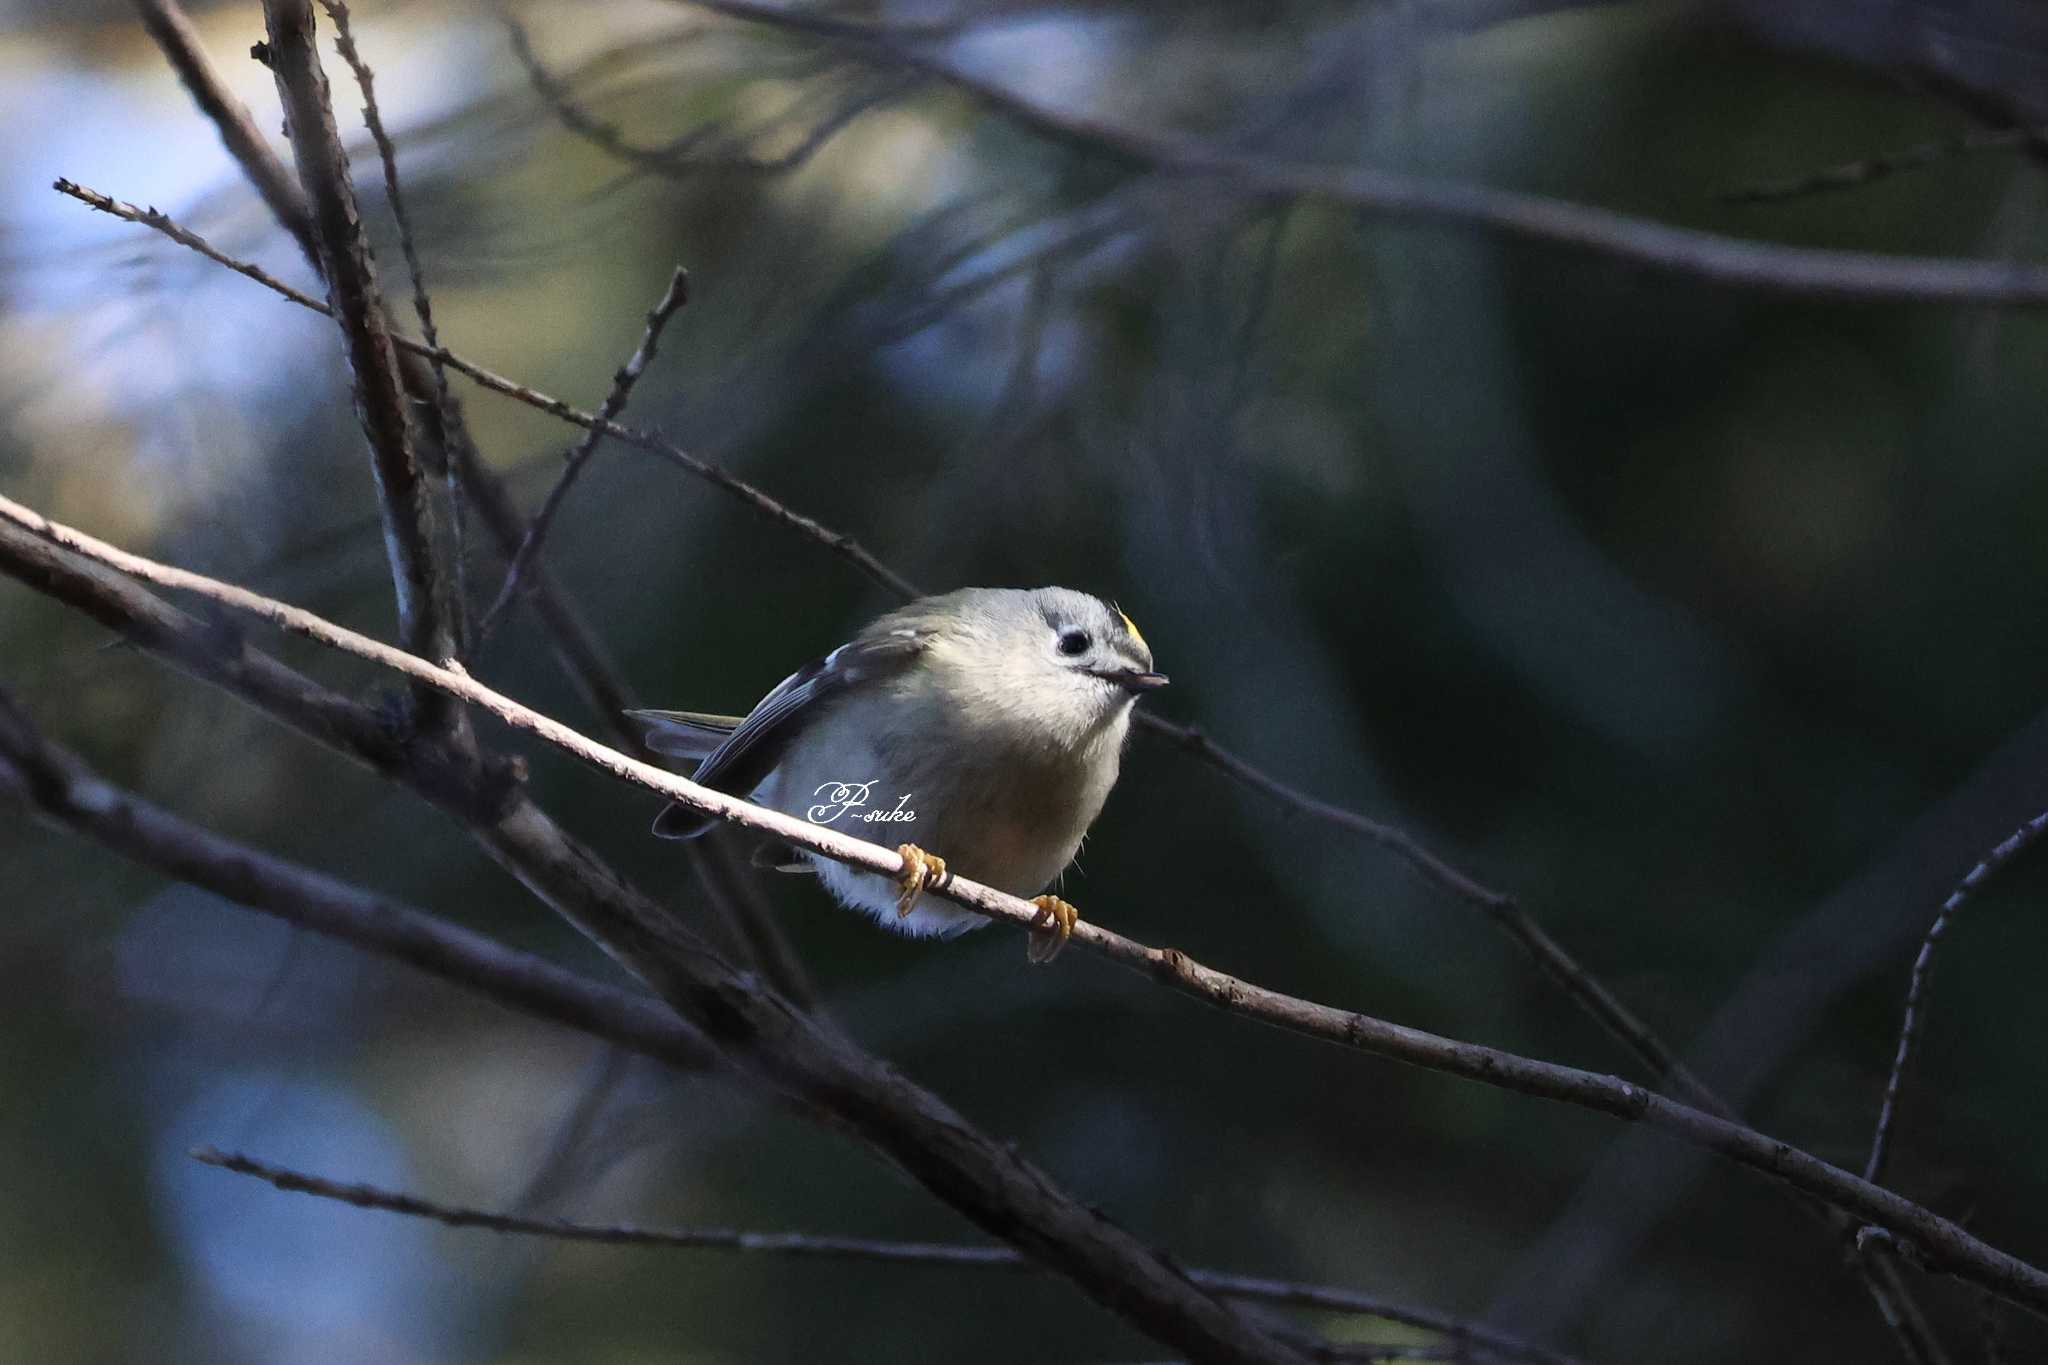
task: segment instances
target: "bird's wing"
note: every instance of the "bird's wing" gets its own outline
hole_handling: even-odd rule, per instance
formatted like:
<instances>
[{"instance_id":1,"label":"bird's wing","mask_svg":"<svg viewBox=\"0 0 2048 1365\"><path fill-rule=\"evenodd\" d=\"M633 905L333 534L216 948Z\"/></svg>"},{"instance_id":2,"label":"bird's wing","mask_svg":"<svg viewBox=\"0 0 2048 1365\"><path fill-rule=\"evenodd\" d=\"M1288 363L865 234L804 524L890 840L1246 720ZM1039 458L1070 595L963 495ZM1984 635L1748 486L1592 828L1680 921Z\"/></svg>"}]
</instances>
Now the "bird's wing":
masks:
<instances>
[{"instance_id":1,"label":"bird's wing","mask_svg":"<svg viewBox=\"0 0 2048 1365\"><path fill-rule=\"evenodd\" d=\"M861 636L791 674L766 695L704 759L692 777L699 784L744 797L774 770L792 743L825 704L855 687L906 667L928 645L930 629L885 618ZM667 838L693 838L717 822L681 805L670 805L655 822L655 834ZM659 713L687 719L667 723L676 731L703 731L719 718L693 713Z\"/></svg>"},{"instance_id":2,"label":"bird's wing","mask_svg":"<svg viewBox=\"0 0 2048 1365\"><path fill-rule=\"evenodd\" d=\"M675 758L700 761L709 757L744 721L743 717L684 711L634 710L626 713L642 725L645 742L653 751Z\"/></svg>"}]
</instances>

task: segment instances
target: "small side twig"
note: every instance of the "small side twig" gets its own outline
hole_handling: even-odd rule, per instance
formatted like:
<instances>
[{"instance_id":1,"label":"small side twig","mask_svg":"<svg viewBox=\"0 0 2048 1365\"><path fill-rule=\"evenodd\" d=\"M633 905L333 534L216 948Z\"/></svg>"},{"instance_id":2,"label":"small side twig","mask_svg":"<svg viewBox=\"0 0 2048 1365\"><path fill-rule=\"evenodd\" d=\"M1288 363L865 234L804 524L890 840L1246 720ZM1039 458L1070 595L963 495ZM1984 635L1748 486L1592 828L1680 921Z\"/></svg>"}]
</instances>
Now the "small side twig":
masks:
<instances>
[{"instance_id":1,"label":"small side twig","mask_svg":"<svg viewBox=\"0 0 2048 1365\"><path fill-rule=\"evenodd\" d=\"M657 353L660 337L670 319L688 303L688 273L677 265L657 305L646 314L644 335L631 357L615 372L612 385L592 424L577 444L564 453L565 465L508 564L500 590L481 620L476 637L476 649L481 650L520 590L523 574L540 558L543 542L570 490L603 439L605 426L613 422L627 406L636 383Z\"/></svg>"},{"instance_id":2,"label":"small side twig","mask_svg":"<svg viewBox=\"0 0 2048 1365\"><path fill-rule=\"evenodd\" d=\"M444 1203L364 1183L343 1182L204 1145L188 1153L199 1163L267 1182L280 1190L346 1203L356 1207L427 1219L447 1226L605 1245L720 1251L797 1258L1036 1272L1042 1269L1011 1247L979 1244L918 1242L798 1232L771 1232L704 1226L650 1227L627 1223L593 1224L555 1218L537 1218ZM1190 1268L1185 1272L1194 1283L1223 1297L1376 1318L1446 1335L1452 1345L1479 1346L1496 1355L1540 1365L1573 1365L1573 1358L1468 1320L1340 1287Z\"/></svg>"},{"instance_id":3,"label":"small side twig","mask_svg":"<svg viewBox=\"0 0 2048 1365\"><path fill-rule=\"evenodd\" d=\"M1971 869L1944 902L1922 942L1911 969L1901 1028L1863 1176L1873 1184L1881 1183L1890 1152L1890 1141L1901 1099L1905 1075L1924 1012L1924 997L1938 945L1968 900L1990 878L2031 847L2048 829L2048 810L2024 823Z\"/></svg>"},{"instance_id":4,"label":"small side twig","mask_svg":"<svg viewBox=\"0 0 2048 1365\"><path fill-rule=\"evenodd\" d=\"M412 288L412 301L425 344L438 350L440 342L413 229L397 171L395 147L386 132L374 90L374 75L354 42L348 8L341 0L320 0L336 28L335 48L353 73L363 97L363 120L379 152L386 192ZM462 460L451 455L441 462L450 513L453 631L459 656L463 651L468 604L465 499L461 474ZM435 403L442 433L452 438L460 422L448 388L445 361L429 356Z\"/></svg>"},{"instance_id":5,"label":"small side twig","mask_svg":"<svg viewBox=\"0 0 2048 1365\"><path fill-rule=\"evenodd\" d=\"M1887 178L1978 153L2048 148L2048 128L2008 128L1974 131L1957 136L1927 141L1898 151L1831 165L1797 176L1768 181L1729 191L1717 196L1721 202L1737 204L1774 203L1865 186Z\"/></svg>"}]
</instances>

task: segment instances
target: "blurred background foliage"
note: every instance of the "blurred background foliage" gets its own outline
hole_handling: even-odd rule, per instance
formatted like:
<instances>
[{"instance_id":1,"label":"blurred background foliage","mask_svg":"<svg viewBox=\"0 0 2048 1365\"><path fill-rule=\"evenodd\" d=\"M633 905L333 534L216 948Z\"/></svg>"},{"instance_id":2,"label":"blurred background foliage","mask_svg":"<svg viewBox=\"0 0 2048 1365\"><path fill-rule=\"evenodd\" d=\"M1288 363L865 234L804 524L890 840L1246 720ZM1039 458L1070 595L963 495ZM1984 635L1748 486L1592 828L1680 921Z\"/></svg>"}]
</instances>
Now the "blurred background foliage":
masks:
<instances>
[{"instance_id":1,"label":"blurred background foliage","mask_svg":"<svg viewBox=\"0 0 2048 1365\"><path fill-rule=\"evenodd\" d=\"M2045 326L2026 310L1777 298L1452 227L1237 195L1047 139L837 48L652 1L517 9L537 57L580 109L674 163L658 174L567 130L519 63L501 12L465 3L359 7L448 343L502 373L591 408L678 262L694 291L628 413L858 539L922 585L1066 583L1116 596L1177 682L1157 703L1303 789L1399 824L1525 905L1768 1130L1851 1166L1866 1147L1912 946L1954 879L2048 797ZM1050 1279L512 1243L283 1196L186 1160L199 1142L450 1199L576 1215L948 1239L971 1231L879 1163L718 1083L675 1077L148 875L4 810L0 827L0 1356L76 1361L1112 1361L1158 1351ZM1077 952L1034 972L1007 930L938 945L885 937L793 878L759 886L850 1030L1183 1262L1338 1282L1490 1320L1605 1362L1881 1360L1896 1348L1822 1228L1763 1181L1588 1115L1310 1045L1203 1010ZM1973 6L1973 46L1914 44L1915 6L1584 5L1383 1L1275 6L1005 5L940 44L958 65L1066 112L1198 133L1263 154L1524 188L1717 231L1808 245L2004 260L2036 252L2044 171L2009 149L1774 204L1731 201L1744 188L2030 116L2042 52L2025 6ZM164 241L49 193L56 174L168 211L226 248L311 284L125 5L0 6L0 487L57 518L388 636L391 607L368 476L332 328ZM1278 988L1546 1057L1629 1074L1629 1060L1496 930L1368 844L1280 811L1183 754L1141 741L1067 891L1089 917ZM191 817L600 974L612 969L417 803L131 652L21 587L0 585L0 684L113 775ZM891 601L834 556L643 453L607 446L566 507L548 554L636 688L653 704L735 710ZM1953 936L1894 1171L1900 1189L2041 1260L2044 874L2022 867ZM535 789L572 827L698 922L702 891L646 829L658 802L536 751ZM534 507L574 432L493 395L464 393L480 448ZM590 728L523 613L477 664L491 683ZM202 36L268 131L278 123L254 5L201 11ZM1979 1359L1987 1315L1970 1292L1916 1279L1960 1358ZM390 294L403 299L386 205L360 175ZM380 678L284 641L285 656L366 695ZM2039 1325L1992 1313L2011 1360L2048 1347ZM827 122L844 126L780 171L733 164L786 153ZM853 12L906 23L946 17L906 3ZM1339 1335L1401 1341L1396 1328L1330 1320ZM473 584L487 601L500 563L478 547ZM349 133L357 98L329 60Z\"/></svg>"}]
</instances>

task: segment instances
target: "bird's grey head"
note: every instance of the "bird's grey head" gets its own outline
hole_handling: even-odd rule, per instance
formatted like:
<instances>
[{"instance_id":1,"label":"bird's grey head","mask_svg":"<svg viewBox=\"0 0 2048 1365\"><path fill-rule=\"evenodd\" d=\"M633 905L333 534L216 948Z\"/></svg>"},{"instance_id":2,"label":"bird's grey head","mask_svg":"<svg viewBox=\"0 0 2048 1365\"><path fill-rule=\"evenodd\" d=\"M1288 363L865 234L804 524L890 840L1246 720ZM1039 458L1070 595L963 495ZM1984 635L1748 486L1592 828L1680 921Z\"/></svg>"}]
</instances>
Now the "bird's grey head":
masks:
<instances>
[{"instance_id":1,"label":"bird's grey head","mask_svg":"<svg viewBox=\"0 0 2048 1365\"><path fill-rule=\"evenodd\" d=\"M1102 689L1109 700L1116 701L1164 686L1168 678L1154 670L1151 650L1133 622L1111 603L1093 595L1064 588L1050 587L1025 591L1021 627L1026 637L1038 637L1042 659L1069 678Z\"/></svg>"},{"instance_id":2,"label":"bird's grey head","mask_svg":"<svg viewBox=\"0 0 2048 1365\"><path fill-rule=\"evenodd\" d=\"M1128 616L1101 598L1071 589L1048 587L1035 589L969 589L934 600L947 624L934 643L934 663L950 673L952 695L974 699L974 711L1020 737L1029 735L1063 749L1103 741L1119 744L1133 699L1167 684L1167 677L1155 671L1151 650Z\"/></svg>"}]
</instances>

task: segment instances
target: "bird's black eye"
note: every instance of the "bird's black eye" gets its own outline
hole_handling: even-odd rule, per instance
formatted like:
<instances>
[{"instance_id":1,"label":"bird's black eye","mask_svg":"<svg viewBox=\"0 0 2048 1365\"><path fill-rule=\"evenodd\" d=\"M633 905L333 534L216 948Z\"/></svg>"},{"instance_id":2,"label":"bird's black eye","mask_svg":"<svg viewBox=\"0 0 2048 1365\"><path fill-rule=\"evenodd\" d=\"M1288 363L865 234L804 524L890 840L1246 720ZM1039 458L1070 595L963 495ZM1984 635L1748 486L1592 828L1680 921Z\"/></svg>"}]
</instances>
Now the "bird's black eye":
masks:
<instances>
[{"instance_id":1,"label":"bird's black eye","mask_svg":"<svg viewBox=\"0 0 2048 1365\"><path fill-rule=\"evenodd\" d=\"M1063 655L1074 656L1085 654L1093 644L1089 634L1084 630L1070 628L1060 633L1058 640L1058 649Z\"/></svg>"}]
</instances>

